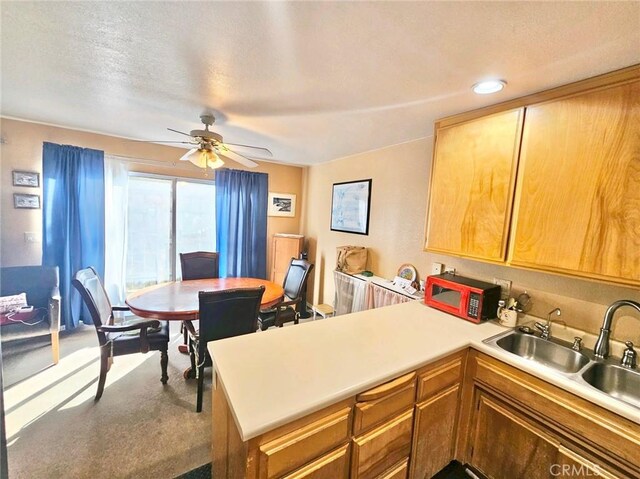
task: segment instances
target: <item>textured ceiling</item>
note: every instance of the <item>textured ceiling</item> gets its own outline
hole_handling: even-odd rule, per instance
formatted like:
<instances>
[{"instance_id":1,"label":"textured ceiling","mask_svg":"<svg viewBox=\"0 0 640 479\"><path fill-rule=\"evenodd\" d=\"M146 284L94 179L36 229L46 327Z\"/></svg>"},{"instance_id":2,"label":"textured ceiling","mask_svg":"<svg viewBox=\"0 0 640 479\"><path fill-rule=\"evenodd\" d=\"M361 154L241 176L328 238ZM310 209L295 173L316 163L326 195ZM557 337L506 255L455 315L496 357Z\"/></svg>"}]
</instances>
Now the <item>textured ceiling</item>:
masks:
<instances>
[{"instance_id":1,"label":"textured ceiling","mask_svg":"<svg viewBox=\"0 0 640 479\"><path fill-rule=\"evenodd\" d=\"M631 65L640 62L640 2L295 2L1 2L1 115L131 138L161 140L181 139L165 127L188 130L199 127L199 114L208 108L219 115L214 129L232 143L250 143L272 149L276 161L298 164L318 163L431 135L435 119ZM471 93L470 85L489 76L508 80L505 91L484 98Z\"/></svg>"}]
</instances>

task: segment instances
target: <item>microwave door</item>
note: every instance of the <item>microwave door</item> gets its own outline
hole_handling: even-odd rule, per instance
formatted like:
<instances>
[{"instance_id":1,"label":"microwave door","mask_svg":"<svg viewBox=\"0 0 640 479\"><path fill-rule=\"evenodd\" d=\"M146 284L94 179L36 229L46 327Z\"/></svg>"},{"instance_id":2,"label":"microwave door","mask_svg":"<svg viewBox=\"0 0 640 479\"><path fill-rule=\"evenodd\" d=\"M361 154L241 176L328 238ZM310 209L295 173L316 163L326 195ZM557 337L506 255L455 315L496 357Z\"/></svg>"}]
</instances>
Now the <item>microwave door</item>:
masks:
<instances>
[{"instance_id":1,"label":"microwave door","mask_svg":"<svg viewBox=\"0 0 640 479\"><path fill-rule=\"evenodd\" d=\"M455 315L460 315L460 306L462 303L464 294L460 291L438 284L433 284L431 287L431 300L439 304L442 310Z\"/></svg>"}]
</instances>

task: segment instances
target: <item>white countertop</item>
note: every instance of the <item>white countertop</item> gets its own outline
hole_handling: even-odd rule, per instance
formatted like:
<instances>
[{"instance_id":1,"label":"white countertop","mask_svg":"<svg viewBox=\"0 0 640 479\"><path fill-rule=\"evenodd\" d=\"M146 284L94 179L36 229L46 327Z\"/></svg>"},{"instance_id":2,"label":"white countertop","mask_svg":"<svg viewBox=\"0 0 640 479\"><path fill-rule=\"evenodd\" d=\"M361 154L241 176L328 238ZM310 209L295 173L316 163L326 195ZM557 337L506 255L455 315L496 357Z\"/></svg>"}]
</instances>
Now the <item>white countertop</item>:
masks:
<instances>
[{"instance_id":1,"label":"white countertop","mask_svg":"<svg viewBox=\"0 0 640 479\"><path fill-rule=\"evenodd\" d=\"M207 345L241 437L245 441L396 377L470 346L595 403L640 424L640 413L637 409L585 385L574 383L548 369L504 351L486 345L481 341L507 330L494 322L475 324L432 309L417 301L401 304L212 342Z\"/></svg>"}]
</instances>

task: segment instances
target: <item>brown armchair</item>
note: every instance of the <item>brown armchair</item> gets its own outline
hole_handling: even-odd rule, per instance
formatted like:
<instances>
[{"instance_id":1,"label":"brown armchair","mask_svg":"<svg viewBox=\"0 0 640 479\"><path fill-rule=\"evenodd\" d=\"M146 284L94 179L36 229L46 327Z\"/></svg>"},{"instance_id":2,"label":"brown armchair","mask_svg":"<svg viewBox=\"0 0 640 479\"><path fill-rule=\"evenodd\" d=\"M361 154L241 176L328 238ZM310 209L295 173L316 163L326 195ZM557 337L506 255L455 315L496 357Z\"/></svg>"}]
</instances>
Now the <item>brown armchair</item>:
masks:
<instances>
[{"instance_id":1,"label":"brown armchair","mask_svg":"<svg viewBox=\"0 0 640 479\"><path fill-rule=\"evenodd\" d=\"M53 363L57 364L59 360L59 336L61 317L59 283L59 267L37 266L0 267L0 296L5 296L26 293L28 304L47 312L44 321L34 325L20 324L14 324L1 328L1 338L3 343L16 340L32 338L50 334L52 347Z\"/></svg>"},{"instance_id":2,"label":"brown armchair","mask_svg":"<svg viewBox=\"0 0 640 479\"><path fill-rule=\"evenodd\" d=\"M129 307L115 307L111 305L105 290L95 270L90 267L77 272L72 282L73 286L79 291L89 311L95 326L99 342L101 354L101 367L97 393L94 400L99 401L103 393L107 373L115 356L137 353L145 353L156 350L161 352L161 384L166 384L168 380L167 369L168 359L169 326L167 321L149 320L140 318L128 320L126 324L114 325L114 311L128 311ZM137 330L139 334L130 334Z\"/></svg>"},{"instance_id":3,"label":"brown armchair","mask_svg":"<svg viewBox=\"0 0 640 479\"><path fill-rule=\"evenodd\" d=\"M196 371L197 382L197 400L196 411L201 413L202 407L203 381L204 366L211 366L211 359L207 350L207 342L256 332L258 314L265 287L261 286L257 288L249 288L209 292L199 291L199 332L195 330L189 321L186 326L189 333L189 348L192 370Z\"/></svg>"},{"instance_id":4,"label":"brown armchair","mask_svg":"<svg viewBox=\"0 0 640 479\"><path fill-rule=\"evenodd\" d=\"M298 325L300 315L299 311L309 274L314 266L305 260L292 258L286 275L283 282L284 294L282 301L272 308L267 310L260 311L259 318L259 326L263 331L272 326L282 327L284 323L292 321Z\"/></svg>"}]
</instances>

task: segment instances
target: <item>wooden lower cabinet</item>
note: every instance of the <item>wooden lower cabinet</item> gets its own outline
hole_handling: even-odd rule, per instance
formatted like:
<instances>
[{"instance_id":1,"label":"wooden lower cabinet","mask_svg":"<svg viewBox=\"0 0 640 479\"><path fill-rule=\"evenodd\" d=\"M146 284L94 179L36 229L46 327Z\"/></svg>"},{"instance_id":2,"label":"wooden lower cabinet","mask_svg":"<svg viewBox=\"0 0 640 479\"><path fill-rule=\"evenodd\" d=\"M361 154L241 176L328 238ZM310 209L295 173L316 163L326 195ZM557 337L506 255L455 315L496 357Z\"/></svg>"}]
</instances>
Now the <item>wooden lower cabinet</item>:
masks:
<instances>
[{"instance_id":1,"label":"wooden lower cabinet","mask_svg":"<svg viewBox=\"0 0 640 479\"><path fill-rule=\"evenodd\" d=\"M397 417L361 436L354 438L353 445L351 471L351 479L366 479L378 477L396 463L409 455L411 451L411 447L413 424L413 409L410 409Z\"/></svg>"},{"instance_id":2,"label":"wooden lower cabinet","mask_svg":"<svg viewBox=\"0 0 640 479\"><path fill-rule=\"evenodd\" d=\"M426 479L430 478L447 465L453 458L453 450L455 439L455 429L458 410L460 386L456 384L433 397L418 404L415 410L415 420L412 450L411 479Z\"/></svg>"},{"instance_id":3,"label":"wooden lower cabinet","mask_svg":"<svg viewBox=\"0 0 640 479\"><path fill-rule=\"evenodd\" d=\"M349 476L349 466L350 462L349 453L350 444L346 444L341 447L301 468L293 473L287 475L282 479L347 479Z\"/></svg>"},{"instance_id":4,"label":"wooden lower cabinet","mask_svg":"<svg viewBox=\"0 0 640 479\"><path fill-rule=\"evenodd\" d=\"M214 479L429 479L454 459L469 464L491 479L583 478L640 479L640 426L572 394L475 350L455 354L247 441L242 441L224 394L219 384L214 388L212 454Z\"/></svg>"},{"instance_id":5,"label":"wooden lower cabinet","mask_svg":"<svg viewBox=\"0 0 640 479\"><path fill-rule=\"evenodd\" d=\"M382 474L376 479L407 479L409 468L409 458L405 458L397 464L393 466Z\"/></svg>"},{"instance_id":6,"label":"wooden lower cabinet","mask_svg":"<svg viewBox=\"0 0 640 479\"><path fill-rule=\"evenodd\" d=\"M640 426L559 388L483 354L474 351L470 353L464 382L457 449L457 459L474 467L491 479L572 477L570 478L640 478Z\"/></svg>"},{"instance_id":7,"label":"wooden lower cabinet","mask_svg":"<svg viewBox=\"0 0 640 479\"><path fill-rule=\"evenodd\" d=\"M537 427L524 419L517 413L486 394L480 393L477 398L476 412L472 434L473 439L470 463L480 471L491 478L497 478L506 477L506 471L511 478L541 479L549 477L551 467L555 462L559 444Z\"/></svg>"}]
</instances>

